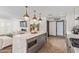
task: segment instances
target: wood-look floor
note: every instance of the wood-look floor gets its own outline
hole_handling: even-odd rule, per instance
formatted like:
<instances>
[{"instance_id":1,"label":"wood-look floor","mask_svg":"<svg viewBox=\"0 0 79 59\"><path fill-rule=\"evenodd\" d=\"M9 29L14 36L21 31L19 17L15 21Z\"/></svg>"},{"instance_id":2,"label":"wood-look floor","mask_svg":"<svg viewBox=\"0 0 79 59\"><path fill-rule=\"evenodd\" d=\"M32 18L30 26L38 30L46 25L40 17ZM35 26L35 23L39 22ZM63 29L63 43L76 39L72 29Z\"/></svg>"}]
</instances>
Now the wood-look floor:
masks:
<instances>
[{"instance_id":1,"label":"wood-look floor","mask_svg":"<svg viewBox=\"0 0 79 59\"><path fill-rule=\"evenodd\" d=\"M67 52L67 48L65 40L65 38L57 37L49 37L47 43L37 52L40 53L66 53ZM5 48L1 50L1 53L11 53L12 51L12 46Z\"/></svg>"},{"instance_id":2,"label":"wood-look floor","mask_svg":"<svg viewBox=\"0 0 79 59\"><path fill-rule=\"evenodd\" d=\"M1 50L0 51L2 53L12 53L12 45L7 47L6 47Z\"/></svg>"},{"instance_id":3,"label":"wood-look floor","mask_svg":"<svg viewBox=\"0 0 79 59\"><path fill-rule=\"evenodd\" d=\"M66 53L67 52L67 48L65 40L65 38L57 37L49 37L47 43L40 49L39 53Z\"/></svg>"}]
</instances>

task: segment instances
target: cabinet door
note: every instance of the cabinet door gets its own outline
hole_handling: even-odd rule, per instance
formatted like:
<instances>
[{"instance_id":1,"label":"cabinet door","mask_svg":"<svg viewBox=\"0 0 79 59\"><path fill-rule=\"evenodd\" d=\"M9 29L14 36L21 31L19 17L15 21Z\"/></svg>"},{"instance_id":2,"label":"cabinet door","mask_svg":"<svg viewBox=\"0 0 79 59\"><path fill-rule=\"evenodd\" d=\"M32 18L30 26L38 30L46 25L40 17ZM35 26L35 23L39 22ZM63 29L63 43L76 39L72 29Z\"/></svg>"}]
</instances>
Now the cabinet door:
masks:
<instances>
[{"instance_id":1,"label":"cabinet door","mask_svg":"<svg viewBox=\"0 0 79 59\"><path fill-rule=\"evenodd\" d=\"M44 45L46 41L44 40L46 40L45 35L44 33L42 36L41 34L38 38L38 42L37 40L38 44L38 49L39 49Z\"/></svg>"},{"instance_id":2,"label":"cabinet door","mask_svg":"<svg viewBox=\"0 0 79 59\"><path fill-rule=\"evenodd\" d=\"M41 34L38 38L37 43L38 41L38 49L40 49L43 43L43 40Z\"/></svg>"},{"instance_id":3,"label":"cabinet door","mask_svg":"<svg viewBox=\"0 0 79 59\"><path fill-rule=\"evenodd\" d=\"M49 22L49 35L52 35L56 36L56 22Z\"/></svg>"},{"instance_id":4,"label":"cabinet door","mask_svg":"<svg viewBox=\"0 0 79 59\"><path fill-rule=\"evenodd\" d=\"M64 30L64 23L62 22L57 22L57 36L63 36L64 32L63 34Z\"/></svg>"},{"instance_id":5,"label":"cabinet door","mask_svg":"<svg viewBox=\"0 0 79 59\"><path fill-rule=\"evenodd\" d=\"M29 50L26 52L32 53L36 52L38 49L37 45L38 47L37 39L39 38L37 37L30 39L26 42L29 44L26 44L31 47L27 49ZM34 41L35 41L36 41L35 43ZM33 45L33 41L34 43ZM31 45L32 46L30 46L30 45Z\"/></svg>"}]
</instances>

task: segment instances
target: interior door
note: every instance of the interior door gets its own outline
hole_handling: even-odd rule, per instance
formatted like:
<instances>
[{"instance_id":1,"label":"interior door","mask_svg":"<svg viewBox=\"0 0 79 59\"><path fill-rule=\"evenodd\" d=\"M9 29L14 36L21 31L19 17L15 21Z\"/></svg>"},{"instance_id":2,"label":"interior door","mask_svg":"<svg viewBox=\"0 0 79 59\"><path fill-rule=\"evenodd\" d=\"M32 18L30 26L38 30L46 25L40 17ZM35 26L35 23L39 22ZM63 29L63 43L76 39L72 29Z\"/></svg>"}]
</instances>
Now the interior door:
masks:
<instances>
[{"instance_id":1,"label":"interior door","mask_svg":"<svg viewBox=\"0 0 79 59\"><path fill-rule=\"evenodd\" d=\"M49 22L49 35L57 36L56 35L56 22Z\"/></svg>"},{"instance_id":2,"label":"interior door","mask_svg":"<svg viewBox=\"0 0 79 59\"><path fill-rule=\"evenodd\" d=\"M57 24L57 36L63 36L64 34L64 22L62 21L58 21Z\"/></svg>"}]
</instances>

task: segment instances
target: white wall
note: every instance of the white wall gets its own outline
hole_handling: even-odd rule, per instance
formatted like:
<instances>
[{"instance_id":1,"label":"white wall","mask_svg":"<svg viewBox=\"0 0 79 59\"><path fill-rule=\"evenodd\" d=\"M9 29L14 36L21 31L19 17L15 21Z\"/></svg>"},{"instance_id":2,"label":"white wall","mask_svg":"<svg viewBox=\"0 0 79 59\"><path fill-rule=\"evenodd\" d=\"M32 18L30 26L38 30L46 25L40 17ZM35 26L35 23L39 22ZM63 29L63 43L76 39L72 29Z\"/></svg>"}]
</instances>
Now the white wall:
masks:
<instances>
[{"instance_id":1,"label":"white wall","mask_svg":"<svg viewBox=\"0 0 79 59\"><path fill-rule=\"evenodd\" d=\"M40 31L48 32L47 31L47 24L46 20L47 22L46 17L42 17L42 22L40 24Z\"/></svg>"},{"instance_id":2,"label":"white wall","mask_svg":"<svg viewBox=\"0 0 79 59\"><path fill-rule=\"evenodd\" d=\"M28 12L31 17L30 19L32 20L33 14L33 10L36 10L38 12L36 13L38 17L40 12L41 12L43 17L46 17L46 20L42 20L45 21L47 20L52 21L54 19L49 19L47 18L51 16L52 17L60 17L62 19L60 20L65 20L65 27L66 25L65 29L66 33L65 31L66 34L70 32L71 32L71 31L74 26L79 24L79 21L76 21L74 17L75 17L76 14L77 17L79 14L79 7L74 6L76 7L72 6L65 6L67 7L63 6L56 6L58 7L52 6L46 6L40 7L42 6L37 7L39 6L33 6L35 7L32 6L28 8L28 11L30 12ZM76 13L75 14L75 15L74 14L74 8L77 8L78 9ZM44 26L44 25L40 28L45 29L46 29ZM42 23L45 24L47 23Z\"/></svg>"},{"instance_id":3,"label":"white wall","mask_svg":"<svg viewBox=\"0 0 79 59\"><path fill-rule=\"evenodd\" d=\"M11 8L8 8L8 6L6 7L4 6L4 7L2 7L0 6L0 35L2 35L2 34L8 34L9 33L17 32L20 27L19 22L21 19L20 20L18 16L16 16L16 14L13 13L15 11L16 11L11 9ZM11 12L10 10L12 10ZM9 10L10 9L10 10ZM12 12L13 11L13 12Z\"/></svg>"},{"instance_id":4,"label":"white wall","mask_svg":"<svg viewBox=\"0 0 79 59\"><path fill-rule=\"evenodd\" d=\"M16 32L19 30L20 30L20 25L19 21L22 20L23 20L23 15L24 15L26 11L25 7L17 6L11 6L13 7L9 6L11 7L7 6L3 6L5 7L0 7L0 26L1 30L0 28L0 34L4 34ZM41 24L40 25L40 30L45 31L46 31L46 17L41 16L44 17L41 19L43 19ZM38 9L36 8L31 8L33 9L29 8L28 9L28 13L30 17L30 21L31 21L34 15L34 12L32 12L36 9L38 12ZM30 22L29 21L27 22L28 26L27 24L28 28L28 32L30 27ZM39 16L38 14L37 17ZM40 11L41 10L39 10L39 11ZM41 28L42 28L42 29L41 30Z\"/></svg>"},{"instance_id":5,"label":"white wall","mask_svg":"<svg viewBox=\"0 0 79 59\"><path fill-rule=\"evenodd\" d=\"M79 20L75 20L78 15L79 17L79 11L76 12L75 10L75 13L73 8L72 11L68 13L67 14L66 19L67 23L66 27L67 31L67 33L71 33L72 28L77 25L79 25Z\"/></svg>"},{"instance_id":6,"label":"white wall","mask_svg":"<svg viewBox=\"0 0 79 59\"><path fill-rule=\"evenodd\" d=\"M14 22L14 19L10 20L11 19L0 19L0 34L6 34L16 32L20 29L19 21L15 20Z\"/></svg>"},{"instance_id":7,"label":"white wall","mask_svg":"<svg viewBox=\"0 0 79 59\"><path fill-rule=\"evenodd\" d=\"M67 23L67 27L66 28L67 32L70 32L74 25L75 24L74 19L74 12L73 14L74 10L74 7L72 6L73 7L69 6L71 7L66 6L68 7L61 6L63 7L56 6L58 7L52 6L42 6L44 7L38 6L32 6L28 7L28 10L27 10L30 17L30 19L31 21L34 15L34 12L32 11L36 10L37 12L36 14L38 18L39 16L40 11L42 14L43 20L40 26L40 30L42 30L46 31L46 22L47 18L49 15L56 16L66 16L66 20L65 20ZM23 20L23 15L24 15L26 10L25 7L21 6L13 6L15 7L12 6L8 7L10 6L5 6L3 7L4 6L0 7L0 23L3 23L6 25L2 28L1 26L4 26L2 25L0 25L1 30L0 28L0 33L6 32L4 33L13 32L11 31L15 32L19 30L19 21L22 20ZM9 23L8 25L5 24ZM76 23L78 23L77 21ZM29 25L29 22L28 23Z\"/></svg>"}]
</instances>

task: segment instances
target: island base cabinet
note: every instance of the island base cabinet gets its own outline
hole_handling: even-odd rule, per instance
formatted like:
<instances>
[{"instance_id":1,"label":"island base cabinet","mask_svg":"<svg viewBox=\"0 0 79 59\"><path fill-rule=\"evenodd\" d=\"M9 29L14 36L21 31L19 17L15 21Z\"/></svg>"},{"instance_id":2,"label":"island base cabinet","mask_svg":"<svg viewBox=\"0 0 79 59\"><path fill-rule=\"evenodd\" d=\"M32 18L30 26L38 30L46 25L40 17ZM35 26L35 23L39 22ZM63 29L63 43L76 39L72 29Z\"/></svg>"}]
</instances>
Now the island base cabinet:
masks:
<instances>
[{"instance_id":1,"label":"island base cabinet","mask_svg":"<svg viewBox=\"0 0 79 59\"><path fill-rule=\"evenodd\" d=\"M47 39L46 36L47 38L46 33L40 32L42 33L38 32L40 33L33 34L27 33L29 35L23 34L18 35L20 34L16 35L14 35L13 38L13 44L12 49L12 53L35 53L40 52L38 51L42 48L40 47L43 47L46 42Z\"/></svg>"},{"instance_id":2,"label":"island base cabinet","mask_svg":"<svg viewBox=\"0 0 79 59\"><path fill-rule=\"evenodd\" d=\"M28 39L30 40L26 43L31 42L35 40L37 41L33 43L35 43L36 44L30 43L30 45L33 44L30 48L27 49L28 54L29 53L33 53L37 52L43 47L46 42L46 36L47 35L43 34L41 35L40 35L34 38L30 39ZM28 45L28 44L27 43L27 45Z\"/></svg>"},{"instance_id":3,"label":"island base cabinet","mask_svg":"<svg viewBox=\"0 0 79 59\"><path fill-rule=\"evenodd\" d=\"M38 49L41 49L43 46L45 42L45 36L44 35L40 35L38 38L37 43L38 41Z\"/></svg>"},{"instance_id":4,"label":"island base cabinet","mask_svg":"<svg viewBox=\"0 0 79 59\"><path fill-rule=\"evenodd\" d=\"M29 39L27 42L27 51L28 53L32 53L37 52L38 48L38 46L37 41L38 37L36 37Z\"/></svg>"}]
</instances>

